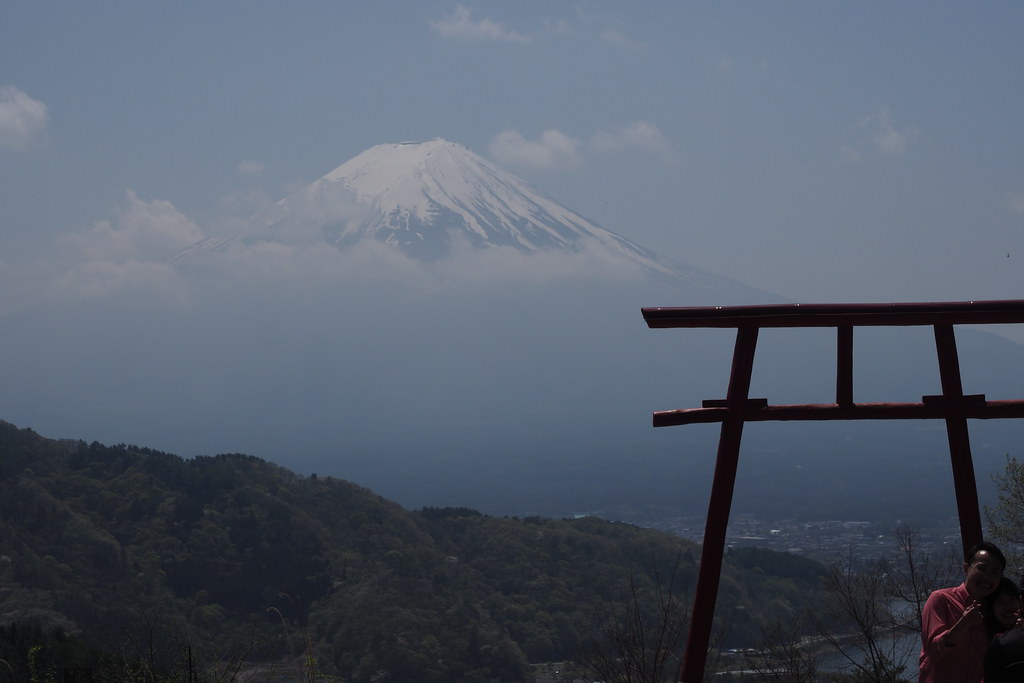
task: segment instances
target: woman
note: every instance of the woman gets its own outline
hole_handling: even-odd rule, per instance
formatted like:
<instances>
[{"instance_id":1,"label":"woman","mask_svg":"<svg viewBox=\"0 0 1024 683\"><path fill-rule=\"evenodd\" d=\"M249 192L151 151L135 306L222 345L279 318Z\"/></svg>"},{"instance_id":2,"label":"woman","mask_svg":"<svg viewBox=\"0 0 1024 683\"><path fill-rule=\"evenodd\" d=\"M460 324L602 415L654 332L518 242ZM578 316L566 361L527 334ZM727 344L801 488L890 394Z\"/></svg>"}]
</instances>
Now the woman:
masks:
<instances>
[{"instance_id":1,"label":"woman","mask_svg":"<svg viewBox=\"0 0 1024 683\"><path fill-rule=\"evenodd\" d=\"M983 602L982 609L985 616L985 625L993 639L986 653L984 661L984 683L1018 683L1024 679L1024 631L1020 617L1021 597L1017 585L1004 577L995 591Z\"/></svg>"},{"instance_id":2,"label":"woman","mask_svg":"<svg viewBox=\"0 0 1024 683\"><path fill-rule=\"evenodd\" d=\"M995 591L982 602L982 611L987 632L990 639L1017 626L1020 618L1021 599L1020 590L1014 582L1006 577L1002 577Z\"/></svg>"}]
</instances>

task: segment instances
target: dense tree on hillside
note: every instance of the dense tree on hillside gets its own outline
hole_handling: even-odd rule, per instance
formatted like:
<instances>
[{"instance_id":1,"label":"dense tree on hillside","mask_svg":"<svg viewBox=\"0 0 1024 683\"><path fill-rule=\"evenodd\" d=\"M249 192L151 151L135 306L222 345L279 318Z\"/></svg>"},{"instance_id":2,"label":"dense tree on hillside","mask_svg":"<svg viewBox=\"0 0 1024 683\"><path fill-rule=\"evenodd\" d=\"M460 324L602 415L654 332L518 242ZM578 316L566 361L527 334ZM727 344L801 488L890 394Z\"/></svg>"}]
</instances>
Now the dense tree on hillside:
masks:
<instances>
[{"instance_id":1,"label":"dense tree on hillside","mask_svg":"<svg viewBox=\"0 0 1024 683\"><path fill-rule=\"evenodd\" d=\"M410 512L362 487L330 477L303 477L249 455L229 454L188 459L135 446L50 440L0 421L0 591L0 625L25 624L160 667L189 667L224 667L246 658L342 677L346 680L469 681L529 681L529 664L573 658L582 642L599 633L609 606L632 600L643 613L656 613L666 588L683 597L693 588L698 553L693 544L662 532L597 519L495 518L464 508L429 508ZM755 644L762 623L781 610L797 610L819 598L812 569L771 555L738 551L729 556L723 575L723 615L744 608L746 619L722 619L730 628L723 641L739 647ZM678 566L668 586L658 568Z\"/></svg>"}]
</instances>

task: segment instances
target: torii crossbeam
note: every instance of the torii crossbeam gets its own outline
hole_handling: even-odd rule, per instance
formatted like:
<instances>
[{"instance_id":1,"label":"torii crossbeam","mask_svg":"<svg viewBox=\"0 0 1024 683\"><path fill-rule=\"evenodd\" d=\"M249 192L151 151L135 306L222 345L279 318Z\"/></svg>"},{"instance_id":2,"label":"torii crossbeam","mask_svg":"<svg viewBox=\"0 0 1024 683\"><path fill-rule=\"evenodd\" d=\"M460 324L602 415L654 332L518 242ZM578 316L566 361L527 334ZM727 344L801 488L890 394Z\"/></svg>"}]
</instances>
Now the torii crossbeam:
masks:
<instances>
[{"instance_id":1,"label":"torii crossbeam","mask_svg":"<svg viewBox=\"0 0 1024 683\"><path fill-rule=\"evenodd\" d=\"M662 411L653 413L654 427L717 422L722 423L689 634L677 681L681 683L702 683L720 577L727 526L733 494L743 427L746 421L900 419L944 419L946 426L963 547L982 541L982 526L966 419L1024 418L1024 400L987 401L984 395L964 395L953 325L1024 323L1024 300L972 302L859 304L795 304L722 307L642 308L643 317L650 328L736 328L737 332L726 399L703 400L701 408ZM853 328L860 326L933 326L942 392L939 396L923 396L920 403L855 403L853 396ZM767 399L748 398L757 338L760 328L832 327L837 329L836 402L824 404L770 405Z\"/></svg>"}]
</instances>

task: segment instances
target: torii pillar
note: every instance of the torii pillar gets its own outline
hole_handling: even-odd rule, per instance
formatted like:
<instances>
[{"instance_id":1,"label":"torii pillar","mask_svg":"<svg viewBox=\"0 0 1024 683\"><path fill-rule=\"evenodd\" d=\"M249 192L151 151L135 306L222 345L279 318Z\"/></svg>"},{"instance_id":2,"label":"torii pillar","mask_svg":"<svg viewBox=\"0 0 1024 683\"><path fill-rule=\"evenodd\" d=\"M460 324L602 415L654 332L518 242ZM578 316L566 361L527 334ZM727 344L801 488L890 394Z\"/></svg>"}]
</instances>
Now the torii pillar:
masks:
<instances>
[{"instance_id":1,"label":"torii pillar","mask_svg":"<svg viewBox=\"0 0 1024 683\"><path fill-rule=\"evenodd\" d=\"M957 324L999 324L1024 322L1024 300L973 302L861 304L799 304L725 307L642 308L643 317L650 328L735 328L737 332L726 399L703 400L701 408L654 412L654 427L701 423L722 423L689 633L677 680L681 683L702 683L715 608L744 424L749 421L902 419L943 419L946 426L962 541L965 550L983 538L967 419L1024 418L1024 400L987 401L984 395L964 395L953 326ZM920 403L855 403L853 399L853 328L859 326L924 326L933 326L942 392L939 396L923 396ZM748 395L759 329L766 327L834 327L837 331L836 402L827 404L769 405L768 399L751 399Z\"/></svg>"}]
</instances>

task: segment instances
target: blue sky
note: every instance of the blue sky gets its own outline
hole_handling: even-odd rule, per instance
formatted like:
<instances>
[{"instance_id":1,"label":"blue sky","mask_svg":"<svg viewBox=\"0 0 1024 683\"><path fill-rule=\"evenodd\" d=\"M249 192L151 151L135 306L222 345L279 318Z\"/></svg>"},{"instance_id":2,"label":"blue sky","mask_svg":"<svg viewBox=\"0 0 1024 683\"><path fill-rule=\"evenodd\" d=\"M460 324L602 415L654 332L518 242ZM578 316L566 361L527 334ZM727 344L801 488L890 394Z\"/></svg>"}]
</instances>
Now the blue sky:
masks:
<instances>
[{"instance_id":1,"label":"blue sky","mask_svg":"<svg viewBox=\"0 0 1024 683\"><path fill-rule=\"evenodd\" d=\"M27 277L110 248L83 240L103 224L115 231L138 213L148 214L128 239L146 239L145 230L163 230L167 249L198 233L209 234L300 187L374 144L441 137L459 142L517 173L569 208L658 252L798 301L877 301L1024 298L1024 136L1021 131L1024 90L1024 6L1019 3L880 2L676 3L557 2L247 2L4 3L0 10L0 269L10 306ZM171 228L149 215L174 216Z\"/></svg>"}]
</instances>

